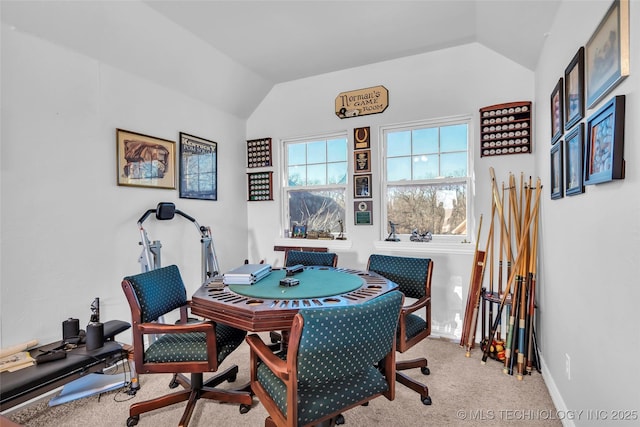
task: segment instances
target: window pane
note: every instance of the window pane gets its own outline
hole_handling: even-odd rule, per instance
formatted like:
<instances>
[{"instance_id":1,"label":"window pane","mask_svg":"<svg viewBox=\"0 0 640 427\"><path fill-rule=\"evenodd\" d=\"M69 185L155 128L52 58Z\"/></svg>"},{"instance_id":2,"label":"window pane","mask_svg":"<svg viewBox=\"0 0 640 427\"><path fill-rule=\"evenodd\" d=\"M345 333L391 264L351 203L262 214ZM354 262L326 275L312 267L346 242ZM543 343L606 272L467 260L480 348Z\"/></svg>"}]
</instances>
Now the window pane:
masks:
<instances>
[{"instance_id":1,"label":"window pane","mask_svg":"<svg viewBox=\"0 0 640 427\"><path fill-rule=\"evenodd\" d=\"M467 176L467 156L466 152L459 152L457 153L441 154L441 172L442 176L447 177L460 177Z\"/></svg>"},{"instance_id":2,"label":"window pane","mask_svg":"<svg viewBox=\"0 0 640 427\"><path fill-rule=\"evenodd\" d=\"M320 141L316 142L311 142L307 144L307 163L311 164L312 163L322 163L326 162L326 145L325 141Z\"/></svg>"},{"instance_id":3,"label":"window pane","mask_svg":"<svg viewBox=\"0 0 640 427\"><path fill-rule=\"evenodd\" d=\"M396 225L396 234L410 234L415 230L422 234L428 231L433 234L456 235L466 235L466 211L467 189L466 183L440 185L436 184L427 185L387 186L387 206L388 220Z\"/></svg>"},{"instance_id":4,"label":"window pane","mask_svg":"<svg viewBox=\"0 0 640 427\"><path fill-rule=\"evenodd\" d=\"M288 165L300 165L306 163L306 148L305 144L288 144Z\"/></svg>"},{"instance_id":5,"label":"window pane","mask_svg":"<svg viewBox=\"0 0 640 427\"><path fill-rule=\"evenodd\" d=\"M347 162L333 163L327 164L328 184L345 184L346 186L347 180Z\"/></svg>"},{"instance_id":6,"label":"window pane","mask_svg":"<svg viewBox=\"0 0 640 427\"><path fill-rule=\"evenodd\" d=\"M413 175L412 179L416 180L431 179L435 179L438 175L438 155L422 155L418 156L412 156L413 164Z\"/></svg>"},{"instance_id":7,"label":"window pane","mask_svg":"<svg viewBox=\"0 0 640 427\"><path fill-rule=\"evenodd\" d=\"M325 163L317 165L307 165L307 185L327 185L326 164Z\"/></svg>"},{"instance_id":8,"label":"window pane","mask_svg":"<svg viewBox=\"0 0 640 427\"><path fill-rule=\"evenodd\" d=\"M441 145L440 149L442 152L449 151L467 151L467 141L468 137L467 126L466 124L459 124L461 125L449 126L440 128L441 132L440 139L441 137Z\"/></svg>"},{"instance_id":9,"label":"window pane","mask_svg":"<svg viewBox=\"0 0 640 427\"><path fill-rule=\"evenodd\" d=\"M327 162L347 162L347 138L340 138L340 139L327 140Z\"/></svg>"},{"instance_id":10,"label":"window pane","mask_svg":"<svg viewBox=\"0 0 640 427\"><path fill-rule=\"evenodd\" d=\"M411 157L401 157L399 158L389 158L387 161L387 180L392 182L394 181L411 180Z\"/></svg>"},{"instance_id":11,"label":"window pane","mask_svg":"<svg viewBox=\"0 0 640 427\"><path fill-rule=\"evenodd\" d=\"M306 185L306 166L292 166L288 168L288 186L302 186Z\"/></svg>"},{"instance_id":12,"label":"window pane","mask_svg":"<svg viewBox=\"0 0 640 427\"><path fill-rule=\"evenodd\" d=\"M411 131L403 131L401 132L392 132L387 134L387 157L402 156L407 156L411 154Z\"/></svg>"},{"instance_id":13,"label":"window pane","mask_svg":"<svg viewBox=\"0 0 640 427\"><path fill-rule=\"evenodd\" d=\"M337 232L344 231L343 228L345 216L345 189L334 189L336 190L302 191L288 191L289 211L289 229L292 230L294 225L307 225L307 231L324 231Z\"/></svg>"},{"instance_id":14,"label":"window pane","mask_svg":"<svg viewBox=\"0 0 640 427\"><path fill-rule=\"evenodd\" d=\"M423 129L413 130L413 147L412 147L414 156L415 154L438 153L438 128L427 128Z\"/></svg>"}]
</instances>

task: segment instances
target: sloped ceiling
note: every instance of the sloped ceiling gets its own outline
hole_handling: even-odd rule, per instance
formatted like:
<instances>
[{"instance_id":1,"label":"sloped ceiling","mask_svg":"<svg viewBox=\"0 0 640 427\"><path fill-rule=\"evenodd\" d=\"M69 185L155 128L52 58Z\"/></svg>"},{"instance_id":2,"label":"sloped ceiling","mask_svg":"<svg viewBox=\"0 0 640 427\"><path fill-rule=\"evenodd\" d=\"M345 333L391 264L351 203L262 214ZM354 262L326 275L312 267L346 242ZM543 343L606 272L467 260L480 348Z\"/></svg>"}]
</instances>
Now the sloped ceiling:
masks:
<instances>
[{"instance_id":1,"label":"sloped ceiling","mask_svg":"<svg viewBox=\"0 0 640 427\"><path fill-rule=\"evenodd\" d=\"M20 1L2 0L0 15L4 24L16 30L32 34L179 91L241 118L247 118L275 84L279 83L474 42L478 42L529 69L534 70L547 33L553 22L560 0L471 0L373 1L344 0L340 1L220 1L206 0L94 1Z\"/></svg>"}]
</instances>

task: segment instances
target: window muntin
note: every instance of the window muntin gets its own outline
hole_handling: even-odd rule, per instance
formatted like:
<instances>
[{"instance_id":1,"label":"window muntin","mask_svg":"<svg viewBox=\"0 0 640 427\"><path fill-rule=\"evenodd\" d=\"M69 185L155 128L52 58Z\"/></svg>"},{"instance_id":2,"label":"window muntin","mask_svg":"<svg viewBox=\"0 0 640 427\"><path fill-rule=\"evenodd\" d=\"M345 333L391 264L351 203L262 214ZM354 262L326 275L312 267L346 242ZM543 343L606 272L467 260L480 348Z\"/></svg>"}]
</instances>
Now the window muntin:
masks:
<instances>
[{"instance_id":1,"label":"window muntin","mask_svg":"<svg viewBox=\"0 0 640 427\"><path fill-rule=\"evenodd\" d=\"M444 240L463 237L468 238L467 227L470 180L469 129L470 118L417 123L409 126L382 128L384 148L384 170L383 187L386 233L391 232L389 222L395 224L395 233L405 241L414 230L421 234L431 232L436 240Z\"/></svg>"},{"instance_id":2,"label":"window muntin","mask_svg":"<svg viewBox=\"0 0 640 427\"><path fill-rule=\"evenodd\" d=\"M334 135L323 138L289 141L284 141L286 183L284 187L285 196L283 210L285 214L284 227L293 230L294 225L303 225L307 226L307 231L330 232L335 233L343 231L345 215L347 179L348 175L347 139L346 135Z\"/></svg>"}]
</instances>

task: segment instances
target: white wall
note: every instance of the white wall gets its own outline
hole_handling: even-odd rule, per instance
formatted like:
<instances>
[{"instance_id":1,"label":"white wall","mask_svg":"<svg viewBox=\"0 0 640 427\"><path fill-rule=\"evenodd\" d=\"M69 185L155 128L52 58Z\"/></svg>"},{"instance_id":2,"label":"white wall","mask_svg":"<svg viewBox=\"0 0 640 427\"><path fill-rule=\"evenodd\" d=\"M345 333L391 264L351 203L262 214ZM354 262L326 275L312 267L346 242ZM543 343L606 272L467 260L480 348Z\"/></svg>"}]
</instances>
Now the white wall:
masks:
<instances>
[{"instance_id":1,"label":"white wall","mask_svg":"<svg viewBox=\"0 0 640 427\"><path fill-rule=\"evenodd\" d=\"M633 0L630 9L631 74L609 95L593 109L587 111L587 118L614 95L626 95L625 157L626 163L626 176L624 180L586 187L586 194L550 201L548 184L544 192L540 239L540 265L538 279L542 289L538 297L538 337L544 358L547 382L556 398L561 399L568 410L600 409L608 411L610 424L613 410L640 410L639 371L633 366L640 350L639 311L636 303L640 298L640 208L638 164L640 160L638 116L640 112L640 101L637 96L640 85L640 2ZM548 183L550 143L549 95L580 46L584 47L612 2L608 1L563 1L541 57L536 74L537 117L543 117L536 124L538 148L535 154L537 172ZM570 380L565 373L565 354L570 356ZM585 416L575 425L586 425Z\"/></svg>"},{"instance_id":2,"label":"white wall","mask_svg":"<svg viewBox=\"0 0 640 427\"><path fill-rule=\"evenodd\" d=\"M194 99L39 38L10 29L2 23L2 226L1 309L0 348L33 339L46 343L61 338L61 322L69 317L79 318L82 328L88 323L92 299L100 297L102 320L130 319L130 312L120 285L123 276L140 272L137 220L161 201L173 201L179 209L191 215L202 225L211 226L221 269L230 269L246 259L247 230L245 173L241 166L245 161L245 122ZM116 127L175 141L180 131L218 142L218 202L179 199L177 191L116 186ZM178 263L190 292L194 292L201 282L200 233L190 222L180 217L161 223L152 216L144 223L151 240L162 240L162 264Z\"/></svg>"},{"instance_id":3,"label":"white wall","mask_svg":"<svg viewBox=\"0 0 640 427\"><path fill-rule=\"evenodd\" d=\"M507 180L509 172L530 174L534 173L533 155L527 154L479 158L479 108L508 102L533 100L534 76L532 72L477 43L463 46L284 83L275 86L249 119L247 126L248 138L272 137L274 142L274 182L281 183L280 158L283 139L337 131L346 131L352 148L353 128L370 125L371 133L374 212L372 226L353 226L353 202L349 193L346 216L347 246L329 243L339 257L339 266L365 268L369 254L393 251L400 255L428 256L434 260L433 301L433 333L453 337L456 331L449 327L452 316L464 317L474 245L466 244L453 249L441 250L432 243L418 243L402 246L402 250L378 244L389 232L381 227L380 197L379 126L422 120L472 114L472 139L475 167L475 203L472 207L475 221L482 214L485 218L481 243L484 249L490 216L491 199L489 167L495 167L497 180ZM282 236L283 227L280 223L280 204L282 195L277 185L273 202L255 202L249 204L249 255L254 259L264 259L276 265L282 265L282 253L273 251L274 241ZM378 85L384 85L389 90L389 107L383 113L346 119L337 118L334 111L334 102L339 93ZM317 245L326 246L328 241L320 241ZM290 244L297 245L301 241L293 240ZM472 227L474 240L477 230Z\"/></svg>"}]
</instances>

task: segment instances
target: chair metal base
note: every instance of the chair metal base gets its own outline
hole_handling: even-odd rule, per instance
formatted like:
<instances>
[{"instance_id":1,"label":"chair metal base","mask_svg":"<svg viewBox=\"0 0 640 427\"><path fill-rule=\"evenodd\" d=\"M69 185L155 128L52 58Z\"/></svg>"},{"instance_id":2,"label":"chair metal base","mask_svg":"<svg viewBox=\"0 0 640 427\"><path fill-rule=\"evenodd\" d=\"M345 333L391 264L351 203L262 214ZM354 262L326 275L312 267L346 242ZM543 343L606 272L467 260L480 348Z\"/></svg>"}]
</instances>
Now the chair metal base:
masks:
<instances>
[{"instance_id":1,"label":"chair metal base","mask_svg":"<svg viewBox=\"0 0 640 427\"><path fill-rule=\"evenodd\" d=\"M187 427L198 399L209 399L229 403L240 403L240 414L247 413L253 403L252 392L244 390L227 390L213 388L225 381L231 382L235 381L239 368L235 365L208 380L204 383L202 373L192 373L190 382L182 374L173 377L172 384L176 382L187 389L153 399L130 405L130 416L127 421L127 427L136 426L139 420L140 414L182 402L189 401L178 426Z\"/></svg>"}]
</instances>

